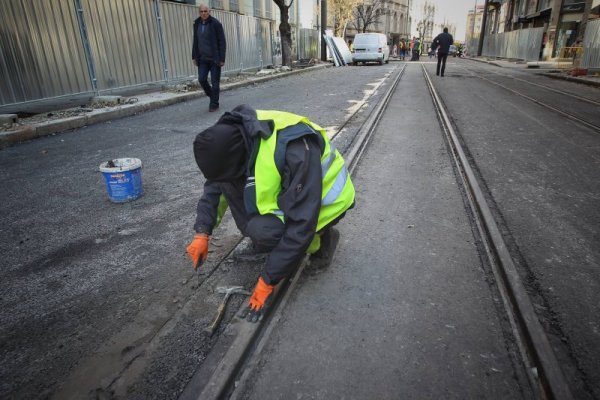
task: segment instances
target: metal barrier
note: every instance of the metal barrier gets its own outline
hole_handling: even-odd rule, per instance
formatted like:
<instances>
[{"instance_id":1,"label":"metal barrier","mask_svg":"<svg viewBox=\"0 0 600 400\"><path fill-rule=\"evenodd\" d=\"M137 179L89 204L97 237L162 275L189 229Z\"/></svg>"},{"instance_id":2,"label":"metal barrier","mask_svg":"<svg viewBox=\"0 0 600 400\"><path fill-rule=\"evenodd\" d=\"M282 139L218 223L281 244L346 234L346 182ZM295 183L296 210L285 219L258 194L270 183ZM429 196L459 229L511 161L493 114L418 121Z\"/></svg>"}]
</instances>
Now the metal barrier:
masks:
<instances>
[{"instance_id":1,"label":"metal barrier","mask_svg":"<svg viewBox=\"0 0 600 400\"><path fill-rule=\"evenodd\" d=\"M600 18L592 21L588 21L586 27L584 39L583 41L584 53L581 59L581 68L600 68Z\"/></svg>"},{"instance_id":2,"label":"metal barrier","mask_svg":"<svg viewBox=\"0 0 600 400\"><path fill-rule=\"evenodd\" d=\"M297 39L297 59L306 59L319 58L319 39L320 37L319 32L313 29L303 29L305 28L299 30L299 33Z\"/></svg>"},{"instance_id":3,"label":"metal barrier","mask_svg":"<svg viewBox=\"0 0 600 400\"><path fill-rule=\"evenodd\" d=\"M542 42L544 28L534 28L518 30L490 35L484 38L484 42L482 55L490 57L496 57L514 59L518 59L528 61L535 61L539 60Z\"/></svg>"},{"instance_id":4,"label":"metal barrier","mask_svg":"<svg viewBox=\"0 0 600 400\"><path fill-rule=\"evenodd\" d=\"M0 105L25 102L30 100L61 96L69 94L91 93L93 89L84 49L84 45L79 25L79 9L73 6L73 0L38 1L34 0L25 0L21 1L0 1L0 13L2 21L0 25Z\"/></svg>"},{"instance_id":5,"label":"metal barrier","mask_svg":"<svg viewBox=\"0 0 600 400\"><path fill-rule=\"evenodd\" d=\"M0 2L2 21L0 25L0 112L13 112L25 103L75 96L91 96L144 85L187 79L197 76L197 70L191 59L193 21L198 17L198 6L155 0L21 0ZM281 60L274 21L213 9L212 14L223 23L227 44L227 54L223 74L259 68ZM318 45L318 32L304 34L311 39L302 41L303 54L316 53L314 45Z\"/></svg>"},{"instance_id":6,"label":"metal barrier","mask_svg":"<svg viewBox=\"0 0 600 400\"><path fill-rule=\"evenodd\" d=\"M88 34L90 49L95 72L95 89L99 92L117 88L128 87L165 80L161 57L161 45L158 26L160 21L156 18L153 4L155 0L121 0L117 2L110 0L80 0L83 11L85 27Z\"/></svg>"}]
</instances>

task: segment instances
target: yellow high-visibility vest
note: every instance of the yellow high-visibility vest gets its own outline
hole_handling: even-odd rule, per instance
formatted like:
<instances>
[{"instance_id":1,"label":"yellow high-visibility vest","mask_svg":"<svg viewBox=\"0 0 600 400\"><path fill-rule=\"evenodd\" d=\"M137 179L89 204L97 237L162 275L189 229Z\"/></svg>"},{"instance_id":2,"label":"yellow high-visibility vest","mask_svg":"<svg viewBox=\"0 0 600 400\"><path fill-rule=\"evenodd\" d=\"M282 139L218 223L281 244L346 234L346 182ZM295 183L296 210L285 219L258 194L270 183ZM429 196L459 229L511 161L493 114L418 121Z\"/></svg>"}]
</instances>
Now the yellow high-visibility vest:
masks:
<instances>
[{"instance_id":1,"label":"yellow high-visibility vest","mask_svg":"<svg viewBox=\"0 0 600 400\"><path fill-rule=\"evenodd\" d=\"M251 204L256 205L256 210L260 215L272 214L278 216L285 224L285 214L278 208L277 199L282 187L282 171L285 161L285 147L289 141L308 135L319 135L324 144L321 156L322 184L321 205L316 231L320 230L348 209L354 203L355 191L343 159L340 154L328 138L324 129L302 116L286 112L267 110L257 110L257 119L264 121L272 121L273 131L269 137L261 138L253 169L249 175L244 196L246 205Z\"/></svg>"}]
</instances>

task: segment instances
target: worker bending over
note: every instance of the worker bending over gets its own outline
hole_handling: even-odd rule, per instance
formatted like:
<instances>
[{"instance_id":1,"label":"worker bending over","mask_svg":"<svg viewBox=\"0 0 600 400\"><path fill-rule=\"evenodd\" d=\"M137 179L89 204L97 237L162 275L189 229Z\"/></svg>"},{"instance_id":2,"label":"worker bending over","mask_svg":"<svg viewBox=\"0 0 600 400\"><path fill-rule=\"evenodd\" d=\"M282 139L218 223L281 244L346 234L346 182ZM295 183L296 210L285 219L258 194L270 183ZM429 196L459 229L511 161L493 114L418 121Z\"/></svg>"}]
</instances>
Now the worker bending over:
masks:
<instances>
[{"instance_id":1,"label":"worker bending over","mask_svg":"<svg viewBox=\"0 0 600 400\"><path fill-rule=\"evenodd\" d=\"M194 238L187 251L195 266L207 258L210 237L228 205L239 231L252 240L252 246L239 254L239 257L265 254L266 262L244 314L249 322L257 322L263 315L265 302L277 283L292 273L306 254L310 254L310 263L318 268L329 266L339 239L339 232L333 227L354 204L355 191L343 159L328 138L324 129L304 117L286 112L270 110L256 110L246 105L241 105L222 115L217 123L197 135L194 144L195 159L206 180L203 193L198 203Z\"/></svg>"}]
</instances>

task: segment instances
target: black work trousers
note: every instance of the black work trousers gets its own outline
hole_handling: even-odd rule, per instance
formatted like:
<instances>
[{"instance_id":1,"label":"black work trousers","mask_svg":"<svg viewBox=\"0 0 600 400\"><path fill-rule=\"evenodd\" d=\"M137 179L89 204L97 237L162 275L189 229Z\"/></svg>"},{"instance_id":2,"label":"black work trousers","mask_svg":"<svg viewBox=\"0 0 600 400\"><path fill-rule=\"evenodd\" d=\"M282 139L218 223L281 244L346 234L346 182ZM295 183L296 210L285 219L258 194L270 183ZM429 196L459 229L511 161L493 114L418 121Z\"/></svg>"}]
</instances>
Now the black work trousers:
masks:
<instances>
[{"instance_id":1,"label":"black work trousers","mask_svg":"<svg viewBox=\"0 0 600 400\"><path fill-rule=\"evenodd\" d=\"M440 76L440 71L442 76L444 76L445 69L446 65L446 62L448 55L447 53L440 53L438 52L436 75ZM441 71L440 70L440 65L441 67Z\"/></svg>"},{"instance_id":2,"label":"black work trousers","mask_svg":"<svg viewBox=\"0 0 600 400\"><path fill-rule=\"evenodd\" d=\"M246 225L246 233L250 238L257 249L261 252L269 252L276 246L283 235L285 228L285 226L280 219L273 215L259 215L251 218ZM317 233L323 234L335 225L345 216L345 212L327 225L320 231Z\"/></svg>"}]
</instances>

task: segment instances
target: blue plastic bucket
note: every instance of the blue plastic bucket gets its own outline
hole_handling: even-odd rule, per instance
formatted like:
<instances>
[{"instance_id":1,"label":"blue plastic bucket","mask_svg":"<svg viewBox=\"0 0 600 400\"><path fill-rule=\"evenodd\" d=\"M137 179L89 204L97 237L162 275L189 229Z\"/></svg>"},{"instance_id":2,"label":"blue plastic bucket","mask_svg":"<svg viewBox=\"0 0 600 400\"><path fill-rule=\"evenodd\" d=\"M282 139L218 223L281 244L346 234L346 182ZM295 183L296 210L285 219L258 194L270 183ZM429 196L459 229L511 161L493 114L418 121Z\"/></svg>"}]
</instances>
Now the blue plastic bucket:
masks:
<instances>
[{"instance_id":1,"label":"blue plastic bucket","mask_svg":"<svg viewBox=\"0 0 600 400\"><path fill-rule=\"evenodd\" d=\"M104 176L109 197L112 202L121 203L137 199L143 194L141 172L142 165L141 160L134 158L121 158L102 163L99 167Z\"/></svg>"}]
</instances>

